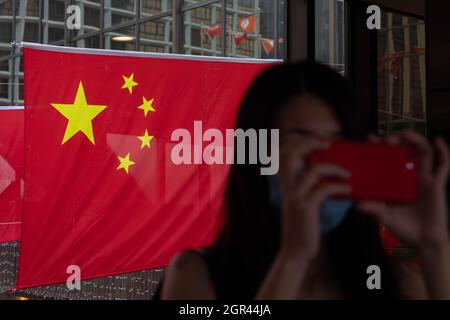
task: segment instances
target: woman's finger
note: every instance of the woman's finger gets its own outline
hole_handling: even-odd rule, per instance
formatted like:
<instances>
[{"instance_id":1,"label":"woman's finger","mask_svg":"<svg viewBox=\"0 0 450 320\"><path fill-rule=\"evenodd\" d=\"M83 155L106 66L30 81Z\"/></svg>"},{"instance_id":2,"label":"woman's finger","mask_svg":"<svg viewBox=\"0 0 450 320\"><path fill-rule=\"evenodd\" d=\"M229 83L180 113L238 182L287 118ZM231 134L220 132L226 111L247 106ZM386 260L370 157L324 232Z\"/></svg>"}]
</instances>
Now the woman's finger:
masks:
<instances>
[{"instance_id":1,"label":"woman's finger","mask_svg":"<svg viewBox=\"0 0 450 320\"><path fill-rule=\"evenodd\" d=\"M279 158L280 158L280 167L279 172L280 182L287 187L289 187L297 181L300 173L304 167L304 160L305 156L313 151L320 150L324 150L330 146L330 142L319 139L311 139L308 142L304 141L301 143L295 139L290 139L281 146Z\"/></svg>"},{"instance_id":2,"label":"woman's finger","mask_svg":"<svg viewBox=\"0 0 450 320\"><path fill-rule=\"evenodd\" d=\"M392 136L388 136L385 140L387 144L392 145L397 145L401 143L401 139L399 135L390 135Z\"/></svg>"},{"instance_id":3,"label":"woman's finger","mask_svg":"<svg viewBox=\"0 0 450 320\"><path fill-rule=\"evenodd\" d=\"M422 174L427 175L431 173L433 162L433 151L431 146L425 137L421 135L410 130L406 130L401 133L402 142L412 146L416 149L420 156L420 160L421 172Z\"/></svg>"},{"instance_id":4,"label":"woman's finger","mask_svg":"<svg viewBox=\"0 0 450 320\"><path fill-rule=\"evenodd\" d=\"M332 164L317 164L308 169L304 175L299 178L298 191L300 195L308 194L311 190L311 189L315 187L322 177L328 177L344 179L350 177L350 172L339 166Z\"/></svg>"},{"instance_id":5,"label":"woman's finger","mask_svg":"<svg viewBox=\"0 0 450 320\"><path fill-rule=\"evenodd\" d=\"M321 203L328 198L332 197L333 196L344 196L349 194L352 190L351 186L347 184L334 184L328 183L320 186L313 190L309 196L309 200L313 203L317 204Z\"/></svg>"}]
</instances>

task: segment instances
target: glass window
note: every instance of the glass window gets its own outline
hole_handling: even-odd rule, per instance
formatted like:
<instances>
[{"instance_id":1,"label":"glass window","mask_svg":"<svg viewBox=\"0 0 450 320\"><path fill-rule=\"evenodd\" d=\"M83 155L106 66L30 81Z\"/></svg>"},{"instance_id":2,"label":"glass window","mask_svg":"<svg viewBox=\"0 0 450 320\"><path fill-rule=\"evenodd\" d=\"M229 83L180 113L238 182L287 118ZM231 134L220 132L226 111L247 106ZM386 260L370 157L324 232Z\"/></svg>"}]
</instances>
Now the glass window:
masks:
<instances>
[{"instance_id":1,"label":"glass window","mask_svg":"<svg viewBox=\"0 0 450 320\"><path fill-rule=\"evenodd\" d=\"M39 40L39 26L37 21L32 21L34 22L28 21L25 24L25 28L23 37L23 41L30 42L38 42Z\"/></svg>"},{"instance_id":2,"label":"glass window","mask_svg":"<svg viewBox=\"0 0 450 320\"><path fill-rule=\"evenodd\" d=\"M104 15L105 23L105 28L122 24L130 21L136 18L136 10L137 0L106 0L105 3Z\"/></svg>"},{"instance_id":3,"label":"glass window","mask_svg":"<svg viewBox=\"0 0 450 320\"><path fill-rule=\"evenodd\" d=\"M142 17L143 17L155 14L162 12L166 12L170 10L172 10L172 0L142 0L141 3L141 13Z\"/></svg>"},{"instance_id":4,"label":"glass window","mask_svg":"<svg viewBox=\"0 0 450 320\"><path fill-rule=\"evenodd\" d=\"M27 2L27 6L26 15L30 17L30 16L34 17L38 17L39 15L39 1L37 0L33 0L35 1L29 1Z\"/></svg>"},{"instance_id":5,"label":"glass window","mask_svg":"<svg viewBox=\"0 0 450 320\"><path fill-rule=\"evenodd\" d=\"M9 92L10 88L9 84L10 80L9 78L2 75L0 77L0 103L3 104L8 104L10 103Z\"/></svg>"},{"instance_id":6,"label":"glass window","mask_svg":"<svg viewBox=\"0 0 450 320\"><path fill-rule=\"evenodd\" d=\"M328 65L338 70L341 74L345 74L345 48L346 44L345 35L345 4L343 0L317 0L315 3L315 50L316 60L320 62Z\"/></svg>"},{"instance_id":7,"label":"glass window","mask_svg":"<svg viewBox=\"0 0 450 320\"><path fill-rule=\"evenodd\" d=\"M140 44L139 51L148 51L157 52L172 53L172 44L171 40L172 34L172 21L171 17L167 17L154 21L147 22L140 25Z\"/></svg>"},{"instance_id":8,"label":"glass window","mask_svg":"<svg viewBox=\"0 0 450 320\"><path fill-rule=\"evenodd\" d=\"M51 43L65 39L64 38L64 32L65 26L64 22L65 16L65 5L64 0L48 0L48 7L44 6L44 10L43 15L44 19L43 37L43 43Z\"/></svg>"},{"instance_id":9,"label":"glass window","mask_svg":"<svg viewBox=\"0 0 450 320\"><path fill-rule=\"evenodd\" d=\"M100 2L87 1L83 0L76 0L72 3L79 6L81 11L81 24L80 29L71 30L70 32L72 37L80 36L86 34L94 32L99 31L101 27L100 22L100 18L101 6Z\"/></svg>"},{"instance_id":10,"label":"glass window","mask_svg":"<svg viewBox=\"0 0 450 320\"><path fill-rule=\"evenodd\" d=\"M43 41L46 43L50 43L50 44L54 42L59 41L64 39L64 26L54 26L50 27L50 25L47 30L47 41ZM44 32L44 37L45 35L45 30Z\"/></svg>"},{"instance_id":11,"label":"glass window","mask_svg":"<svg viewBox=\"0 0 450 320\"><path fill-rule=\"evenodd\" d=\"M0 30L1 28L2 32L0 32L0 42L5 43L10 43L12 40L12 23L10 22L0 22Z\"/></svg>"},{"instance_id":12,"label":"glass window","mask_svg":"<svg viewBox=\"0 0 450 320\"><path fill-rule=\"evenodd\" d=\"M3 0L1 1L0 2L0 15L3 16L12 16L12 1L14 0Z\"/></svg>"},{"instance_id":13,"label":"glass window","mask_svg":"<svg viewBox=\"0 0 450 320\"><path fill-rule=\"evenodd\" d=\"M18 96L18 104L23 105L24 99L24 84L23 75L18 81L18 91L19 89Z\"/></svg>"},{"instance_id":14,"label":"glass window","mask_svg":"<svg viewBox=\"0 0 450 320\"><path fill-rule=\"evenodd\" d=\"M284 1L254 0L227 0L227 55L234 57L273 58L284 58L284 53L283 47L284 39Z\"/></svg>"},{"instance_id":15,"label":"glass window","mask_svg":"<svg viewBox=\"0 0 450 320\"><path fill-rule=\"evenodd\" d=\"M48 0L48 18L49 20L58 21L64 22L65 14L65 1L63 0Z\"/></svg>"},{"instance_id":16,"label":"glass window","mask_svg":"<svg viewBox=\"0 0 450 320\"><path fill-rule=\"evenodd\" d=\"M0 71L9 71L9 63L10 54L11 50L8 48L0 48Z\"/></svg>"},{"instance_id":17,"label":"glass window","mask_svg":"<svg viewBox=\"0 0 450 320\"><path fill-rule=\"evenodd\" d=\"M96 49L100 48L100 36L98 35L91 35L89 37L74 41L70 44L71 46L83 48L96 48Z\"/></svg>"},{"instance_id":18,"label":"glass window","mask_svg":"<svg viewBox=\"0 0 450 320\"><path fill-rule=\"evenodd\" d=\"M417 18L390 12L382 11L382 29L377 32L378 44L378 128L381 135L391 134L405 128L412 129L426 135L426 82L425 41L425 22Z\"/></svg>"},{"instance_id":19,"label":"glass window","mask_svg":"<svg viewBox=\"0 0 450 320\"><path fill-rule=\"evenodd\" d=\"M204 3L208 1L209 0L184 0L184 6L186 6L191 5ZM219 2L221 1L216 1Z\"/></svg>"},{"instance_id":20,"label":"glass window","mask_svg":"<svg viewBox=\"0 0 450 320\"><path fill-rule=\"evenodd\" d=\"M131 51L135 50L135 46L136 41L135 36L135 26L123 28L113 31L105 33L105 49L124 50Z\"/></svg>"},{"instance_id":21,"label":"glass window","mask_svg":"<svg viewBox=\"0 0 450 320\"><path fill-rule=\"evenodd\" d=\"M215 4L198 8L193 10L189 10L184 13L184 53L198 55L207 55L212 56L223 55L222 50L222 32L223 28L222 19L222 6L219 4Z\"/></svg>"}]
</instances>

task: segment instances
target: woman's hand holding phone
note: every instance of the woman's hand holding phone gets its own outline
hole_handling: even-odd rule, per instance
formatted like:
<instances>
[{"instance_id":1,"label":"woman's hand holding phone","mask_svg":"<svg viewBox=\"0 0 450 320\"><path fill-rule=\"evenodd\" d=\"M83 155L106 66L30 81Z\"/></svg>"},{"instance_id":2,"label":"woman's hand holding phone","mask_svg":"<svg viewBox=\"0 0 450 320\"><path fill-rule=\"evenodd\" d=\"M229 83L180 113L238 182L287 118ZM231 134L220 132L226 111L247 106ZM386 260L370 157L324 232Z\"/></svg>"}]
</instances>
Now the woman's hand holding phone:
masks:
<instances>
[{"instance_id":1,"label":"woman's hand holding phone","mask_svg":"<svg viewBox=\"0 0 450 320\"><path fill-rule=\"evenodd\" d=\"M328 183L317 186L318 182L325 177L330 177L343 179L348 178L349 172L338 166L331 164L318 164L305 168L305 157L311 152L328 148L331 143L323 139L311 137L299 143L294 135L286 141L280 147L280 168L279 175L282 204L282 228L281 251L282 255L301 259L308 262L319 252L321 234L319 212L321 203L328 198L337 195L349 194L351 187L342 183Z\"/></svg>"},{"instance_id":2,"label":"woman's hand holding phone","mask_svg":"<svg viewBox=\"0 0 450 320\"><path fill-rule=\"evenodd\" d=\"M376 218L396 236L402 241L417 250L424 266L425 275L428 280L428 286L431 297L441 297L450 298L450 247L448 225L448 213L446 187L450 168L450 160L448 147L442 138L437 138L434 143L434 152L432 145L428 143L425 137L408 130L398 135L392 136L385 140L392 145L403 144L413 146L419 152L420 158L418 198L413 204L405 205L395 205L379 202L360 202L357 206L359 210ZM436 165L432 166L436 157ZM377 137L371 140L378 141Z\"/></svg>"},{"instance_id":3,"label":"woman's hand holding phone","mask_svg":"<svg viewBox=\"0 0 450 320\"><path fill-rule=\"evenodd\" d=\"M423 136L411 131L405 131L398 135L387 138L387 142L394 145L401 144L405 144L413 146L418 152L420 157L419 178L419 187L417 200L414 203L406 205L395 205L379 202L360 202L357 207L362 211L372 215L393 232L398 237L407 244L417 249L424 247L431 247L438 246L449 241L448 224L448 215L446 195L446 186L450 165L449 153L448 148L443 139L439 138L435 141L435 154L432 147ZM435 155L437 158L437 165L433 169L433 159Z\"/></svg>"}]
</instances>

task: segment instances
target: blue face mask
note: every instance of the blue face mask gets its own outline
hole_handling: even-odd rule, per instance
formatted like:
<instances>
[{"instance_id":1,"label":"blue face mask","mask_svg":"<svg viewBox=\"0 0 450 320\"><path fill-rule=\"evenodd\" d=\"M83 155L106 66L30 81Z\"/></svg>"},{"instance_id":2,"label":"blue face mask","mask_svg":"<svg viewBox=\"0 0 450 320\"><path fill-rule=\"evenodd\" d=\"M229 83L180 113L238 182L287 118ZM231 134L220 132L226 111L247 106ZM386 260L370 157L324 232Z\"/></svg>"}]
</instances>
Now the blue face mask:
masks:
<instances>
[{"instance_id":1,"label":"blue face mask","mask_svg":"<svg viewBox=\"0 0 450 320\"><path fill-rule=\"evenodd\" d=\"M323 234L327 233L331 231L340 225L345 219L353 205L353 203L351 200L339 199L328 199L323 202L320 209L320 217L321 233ZM269 192L270 202L278 211L281 207L281 195L279 189L279 185L278 178L274 175L272 176L268 176L269 180Z\"/></svg>"}]
</instances>

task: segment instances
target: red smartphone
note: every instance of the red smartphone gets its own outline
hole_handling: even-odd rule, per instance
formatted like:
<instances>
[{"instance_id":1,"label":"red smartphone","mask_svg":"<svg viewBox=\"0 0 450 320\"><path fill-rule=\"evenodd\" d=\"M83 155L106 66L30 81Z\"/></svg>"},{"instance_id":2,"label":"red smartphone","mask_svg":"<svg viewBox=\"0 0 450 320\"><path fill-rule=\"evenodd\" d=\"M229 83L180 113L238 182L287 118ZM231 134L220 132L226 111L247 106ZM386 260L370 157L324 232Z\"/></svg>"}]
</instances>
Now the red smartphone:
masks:
<instances>
[{"instance_id":1,"label":"red smartphone","mask_svg":"<svg viewBox=\"0 0 450 320\"><path fill-rule=\"evenodd\" d=\"M339 198L348 198L356 200L366 200L381 201L393 203L411 203L416 199L418 186L418 173L419 161L417 153L413 148L406 146L393 146L382 143L378 143L343 141L333 141L331 145L327 150L313 152L308 156L307 161L308 165L320 163L330 163L338 165L346 169L351 172L351 176L346 180L338 179L339 182L350 184L352 188L351 194ZM333 178L324 178L321 183L330 182L336 182L337 180Z\"/></svg>"}]
</instances>

